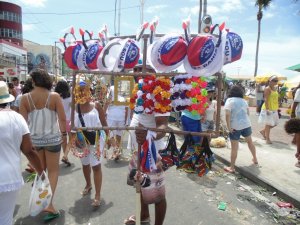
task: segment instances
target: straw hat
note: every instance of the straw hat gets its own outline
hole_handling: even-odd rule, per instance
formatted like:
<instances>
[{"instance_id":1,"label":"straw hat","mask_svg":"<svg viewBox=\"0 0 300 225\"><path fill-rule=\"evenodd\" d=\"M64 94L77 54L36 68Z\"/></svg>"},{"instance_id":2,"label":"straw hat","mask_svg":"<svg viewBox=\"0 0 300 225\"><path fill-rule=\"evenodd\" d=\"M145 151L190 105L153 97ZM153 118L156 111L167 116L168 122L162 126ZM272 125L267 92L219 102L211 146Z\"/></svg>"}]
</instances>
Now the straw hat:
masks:
<instances>
[{"instance_id":1,"label":"straw hat","mask_svg":"<svg viewBox=\"0 0 300 225\"><path fill-rule=\"evenodd\" d=\"M7 85L4 81L0 81L0 104L8 103L14 101L15 99L13 95L9 94L8 86Z\"/></svg>"}]
</instances>

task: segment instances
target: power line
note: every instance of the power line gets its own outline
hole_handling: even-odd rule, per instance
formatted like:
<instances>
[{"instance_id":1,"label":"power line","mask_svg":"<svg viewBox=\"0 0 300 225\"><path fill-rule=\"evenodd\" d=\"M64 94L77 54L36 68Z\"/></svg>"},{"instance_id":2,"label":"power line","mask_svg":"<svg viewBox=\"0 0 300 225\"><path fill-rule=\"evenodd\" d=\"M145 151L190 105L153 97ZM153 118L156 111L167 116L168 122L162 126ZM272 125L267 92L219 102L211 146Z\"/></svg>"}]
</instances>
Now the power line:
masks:
<instances>
[{"instance_id":1,"label":"power line","mask_svg":"<svg viewBox=\"0 0 300 225\"><path fill-rule=\"evenodd\" d=\"M32 13L28 12L23 12L23 14L34 15L54 15L63 16L68 15L85 14L91 14L104 13L113 12L116 10L114 9L112 10L102 10L96 11L76 12L63 13L49 12L43 12L45 13L39 12ZM136 5L134 6L133 6L121 8L121 10L123 10L135 8L139 8L140 6L141 5Z\"/></svg>"}]
</instances>

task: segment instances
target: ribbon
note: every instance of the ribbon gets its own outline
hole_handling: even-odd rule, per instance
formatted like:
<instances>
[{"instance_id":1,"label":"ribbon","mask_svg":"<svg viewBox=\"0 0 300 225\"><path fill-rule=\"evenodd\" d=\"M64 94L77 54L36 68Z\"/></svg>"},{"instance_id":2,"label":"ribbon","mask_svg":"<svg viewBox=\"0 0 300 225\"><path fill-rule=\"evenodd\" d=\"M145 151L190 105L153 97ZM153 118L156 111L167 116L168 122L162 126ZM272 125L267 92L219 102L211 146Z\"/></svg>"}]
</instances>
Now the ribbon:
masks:
<instances>
[{"instance_id":1,"label":"ribbon","mask_svg":"<svg viewBox=\"0 0 300 225\"><path fill-rule=\"evenodd\" d=\"M155 145L153 140L156 136L156 132L150 131L148 131L147 134L146 139L142 146L141 151L140 157L141 161L141 168L143 172L151 172L156 170L157 169L156 165L157 159L157 153Z\"/></svg>"}]
</instances>

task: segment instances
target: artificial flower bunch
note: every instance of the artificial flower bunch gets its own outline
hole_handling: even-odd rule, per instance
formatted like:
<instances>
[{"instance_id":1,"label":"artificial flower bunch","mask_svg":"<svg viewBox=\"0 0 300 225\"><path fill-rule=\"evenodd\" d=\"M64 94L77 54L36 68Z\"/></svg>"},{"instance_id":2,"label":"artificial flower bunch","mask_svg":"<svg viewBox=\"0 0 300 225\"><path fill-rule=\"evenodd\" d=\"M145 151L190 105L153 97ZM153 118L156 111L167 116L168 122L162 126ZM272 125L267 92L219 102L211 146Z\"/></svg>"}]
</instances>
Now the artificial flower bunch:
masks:
<instances>
[{"instance_id":1,"label":"artificial flower bunch","mask_svg":"<svg viewBox=\"0 0 300 225\"><path fill-rule=\"evenodd\" d=\"M208 107L207 98L207 90L205 89L207 85L207 82L201 77L190 77L192 78L185 80L186 84L191 84L192 86L192 88L188 91L186 92L186 96L190 98L192 103L192 104L187 107L188 110L193 114L198 114L202 115L204 114L207 107Z\"/></svg>"},{"instance_id":2,"label":"artificial flower bunch","mask_svg":"<svg viewBox=\"0 0 300 225\"><path fill-rule=\"evenodd\" d=\"M92 95L90 89L90 82L88 81L83 81L78 78L73 92L76 105L77 104L83 104L91 100L92 99Z\"/></svg>"},{"instance_id":3,"label":"artificial flower bunch","mask_svg":"<svg viewBox=\"0 0 300 225\"><path fill-rule=\"evenodd\" d=\"M153 91L153 95L155 100L154 103L154 111L158 113L163 113L170 112L172 108L170 104L171 104L171 100L170 99L171 95L170 91L171 87L171 82L169 78L161 77L160 77L156 79L155 84L155 88Z\"/></svg>"},{"instance_id":4,"label":"artificial flower bunch","mask_svg":"<svg viewBox=\"0 0 300 225\"><path fill-rule=\"evenodd\" d=\"M171 105L173 109L173 111L178 112L185 110L188 106L192 104L191 99L186 95L188 91L190 91L192 88L192 84L190 83L186 83L186 79L187 80L193 77L192 76L188 74L184 74L186 75L181 75L175 76L171 85L172 86L171 91Z\"/></svg>"},{"instance_id":5,"label":"artificial flower bunch","mask_svg":"<svg viewBox=\"0 0 300 225\"><path fill-rule=\"evenodd\" d=\"M185 75L179 75L174 77L174 79L171 91L172 95L171 94L172 106L174 111L182 111L186 109L195 114L203 114L208 106L206 97L207 93L206 89L207 83L203 78L199 77L195 77L187 74Z\"/></svg>"},{"instance_id":6,"label":"artificial flower bunch","mask_svg":"<svg viewBox=\"0 0 300 225\"><path fill-rule=\"evenodd\" d=\"M133 92L133 96L130 100L130 107L135 113L140 114L146 112L144 113L150 114L153 112L154 108L154 99L152 94L155 87L155 78L154 74L143 78L140 78L134 88Z\"/></svg>"}]
</instances>

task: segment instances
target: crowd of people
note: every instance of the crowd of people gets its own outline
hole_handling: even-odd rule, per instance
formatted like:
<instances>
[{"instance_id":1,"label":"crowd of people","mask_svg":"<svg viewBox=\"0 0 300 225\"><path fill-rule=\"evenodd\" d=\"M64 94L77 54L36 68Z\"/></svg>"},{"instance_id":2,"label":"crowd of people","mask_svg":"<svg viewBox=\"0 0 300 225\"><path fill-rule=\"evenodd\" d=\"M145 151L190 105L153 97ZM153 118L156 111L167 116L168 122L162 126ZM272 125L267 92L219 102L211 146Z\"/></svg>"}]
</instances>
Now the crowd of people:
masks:
<instances>
[{"instance_id":1,"label":"crowd of people","mask_svg":"<svg viewBox=\"0 0 300 225\"><path fill-rule=\"evenodd\" d=\"M17 193L23 183L20 165L20 149L28 159L28 171L35 172L40 175L43 171L47 171L53 196L51 202L44 210L47 214L44 218L46 222L59 217L60 215L52 200L58 183L60 160L68 166L72 165L68 157L70 149L68 143L74 136L71 132L71 118L72 92L68 82L61 80L53 87L52 79L45 70L38 69L31 72L30 78L21 84L17 78L12 79L12 85L0 80L0 130L8 130L0 138L1 144L0 149L2 153L0 160L1 169L0 184L0 221L5 221L4 224L12 224L13 211L15 206ZM85 185L81 193L84 196L90 193L94 186L95 195L90 204L94 207L99 207L101 203L102 172L101 167L102 158L107 156L108 152L104 151L105 141L99 141L101 158L94 157L98 132L89 130L88 128L103 126L116 127L130 126L149 127L164 129L168 127L169 113L137 114L131 114L127 107L114 104L114 88L112 84L107 95L107 101L103 104L93 100L89 81L80 80L72 90L75 97L75 108L74 123L75 127L84 127L88 129L83 132L88 142L88 153L81 158L82 169ZM258 165L255 147L252 140L252 131L248 105L244 98L244 89L237 85L232 85L228 92L224 107L226 124L228 129L231 146L231 164L223 170L234 174L240 136L244 136L252 156L252 163ZM257 113L259 117L259 122L265 126L260 132L267 144L272 144L270 133L271 129L278 124L279 119L278 112L280 95L277 90L278 77L271 76L265 86L257 85ZM149 204L155 204L155 225L163 224L167 208L165 193L164 173L162 167L157 163L157 168L148 175L152 180L161 179L160 185L156 186L154 192L148 187L142 187L141 210L141 221L150 222ZM215 98L216 87L211 83L207 88L207 101L208 107L204 115L196 115L184 110L181 115L182 130L197 132L212 132L215 128L217 105ZM296 155L297 161L296 166L300 168L300 103L300 85L295 89L292 109L291 120L286 124L285 128L288 133L296 133L293 142L298 146ZM110 159L118 160L122 153L122 131L106 131L107 141L107 149L113 148ZM146 139L147 134L146 130L129 131L129 147L132 151L138 149L138 144L142 145ZM154 141L157 150L163 149L165 145L163 139L165 132L157 132ZM125 219L124 224L135 224L136 217L132 215ZM201 143L201 136L193 136L194 143ZM141 72L141 68L136 67L134 72ZM93 187L91 179L91 171L93 171ZM147 72L154 72L150 67ZM84 98L77 97L84 93ZM12 176L5 176L8 171ZM63 156L59 157L62 148Z\"/></svg>"}]
</instances>

